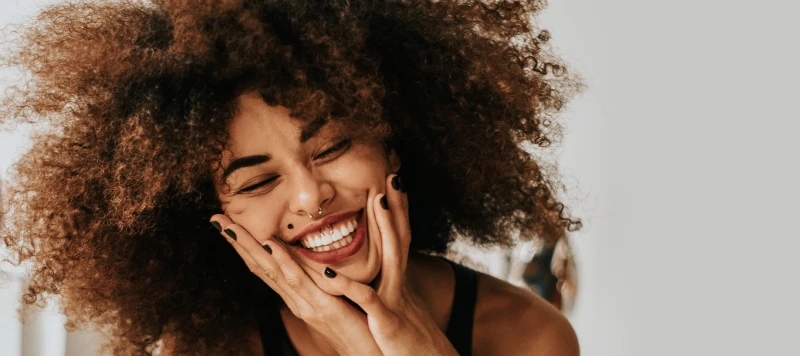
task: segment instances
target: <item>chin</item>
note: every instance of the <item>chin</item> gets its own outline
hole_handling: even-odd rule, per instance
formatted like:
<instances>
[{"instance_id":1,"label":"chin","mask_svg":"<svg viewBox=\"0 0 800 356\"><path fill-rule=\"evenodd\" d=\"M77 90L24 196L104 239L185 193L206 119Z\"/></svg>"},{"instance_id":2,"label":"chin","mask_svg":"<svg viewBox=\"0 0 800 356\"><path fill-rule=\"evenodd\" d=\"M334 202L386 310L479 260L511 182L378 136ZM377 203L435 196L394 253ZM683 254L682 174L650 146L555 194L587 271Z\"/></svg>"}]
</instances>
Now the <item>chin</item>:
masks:
<instances>
[{"instance_id":1,"label":"chin","mask_svg":"<svg viewBox=\"0 0 800 356\"><path fill-rule=\"evenodd\" d=\"M359 283L364 284L370 284L376 279L379 274L380 270L380 266L379 265L373 268L367 268L354 271L352 277L349 273L345 273L346 276Z\"/></svg>"}]
</instances>

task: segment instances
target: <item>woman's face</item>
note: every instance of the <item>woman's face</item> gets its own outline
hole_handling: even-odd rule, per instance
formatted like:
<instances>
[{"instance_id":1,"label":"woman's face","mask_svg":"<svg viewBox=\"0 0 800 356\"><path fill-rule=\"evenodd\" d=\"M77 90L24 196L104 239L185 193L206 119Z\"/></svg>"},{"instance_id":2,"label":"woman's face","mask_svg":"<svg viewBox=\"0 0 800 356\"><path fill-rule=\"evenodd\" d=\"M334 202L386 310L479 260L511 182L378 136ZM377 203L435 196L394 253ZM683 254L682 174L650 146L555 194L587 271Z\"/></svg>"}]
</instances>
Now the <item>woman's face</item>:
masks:
<instances>
[{"instance_id":1,"label":"woman's face","mask_svg":"<svg viewBox=\"0 0 800 356\"><path fill-rule=\"evenodd\" d=\"M247 94L239 97L236 113L228 128L229 137L220 172L223 184L216 187L224 214L243 227L257 240L263 244L268 240L282 242L299 263L303 263L318 271L323 271L328 266L350 278L362 283L369 283L375 278L381 267L381 242L372 207L374 197L386 191L386 177L399 169L399 160L394 152L387 153L381 142L352 137L332 121L321 127L312 123L303 128L301 122L290 117L288 108L268 106L257 94Z\"/></svg>"}]
</instances>

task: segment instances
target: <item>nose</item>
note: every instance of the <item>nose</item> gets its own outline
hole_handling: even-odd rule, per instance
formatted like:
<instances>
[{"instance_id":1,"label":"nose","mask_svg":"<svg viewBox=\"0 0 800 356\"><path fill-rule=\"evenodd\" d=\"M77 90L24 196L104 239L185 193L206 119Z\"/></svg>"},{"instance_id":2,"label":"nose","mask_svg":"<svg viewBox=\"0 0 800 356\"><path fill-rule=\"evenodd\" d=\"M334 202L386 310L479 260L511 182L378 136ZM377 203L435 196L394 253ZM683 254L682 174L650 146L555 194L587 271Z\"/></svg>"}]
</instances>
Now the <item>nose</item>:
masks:
<instances>
[{"instance_id":1,"label":"nose","mask_svg":"<svg viewBox=\"0 0 800 356\"><path fill-rule=\"evenodd\" d=\"M325 211L324 204L332 199L334 194L334 189L326 179L322 176L313 172L306 167L296 167L291 178L292 186L289 207L292 213L308 218L310 213L313 217L320 218L319 211L321 207Z\"/></svg>"}]
</instances>

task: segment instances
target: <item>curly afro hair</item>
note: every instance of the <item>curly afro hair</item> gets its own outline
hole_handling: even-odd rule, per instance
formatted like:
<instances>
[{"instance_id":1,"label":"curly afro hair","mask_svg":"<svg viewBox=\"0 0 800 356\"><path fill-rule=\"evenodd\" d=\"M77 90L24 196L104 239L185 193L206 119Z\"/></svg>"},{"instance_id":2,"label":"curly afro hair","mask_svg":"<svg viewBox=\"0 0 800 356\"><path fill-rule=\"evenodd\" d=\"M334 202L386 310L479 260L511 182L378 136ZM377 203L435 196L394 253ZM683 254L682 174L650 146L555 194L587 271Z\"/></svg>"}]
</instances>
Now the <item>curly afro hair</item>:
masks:
<instances>
[{"instance_id":1,"label":"curly afro hair","mask_svg":"<svg viewBox=\"0 0 800 356\"><path fill-rule=\"evenodd\" d=\"M580 226L580 220L569 217L555 194L564 188L556 179L555 165L530 154L558 141L563 129L554 118L568 99L581 89L581 83L548 49L549 32L535 28L531 20L544 6L544 1L444 1L154 0L62 3L44 8L35 20L12 29L15 37L3 58L4 64L27 74L21 84L7 90L0 107L0 124L8 128L24 123L47 123L34 138L33 148L16 163L5 195L2 236L11 263L29 265L29 284L23 298L25 305L40 303L49 295L59 295L70 328L93 325L107 333L105 350L118 354L153 354L162 338L174 341L173 354L213 355L242 353L245 331L256 327L256 317L273 315L282 301L247 266L207 222L220 208L214 192L214 167L226 142L225 127L233 115L233 100L245 92L258 92L268 104L286 106L297 121L336 120L357 133L384 140L399 153L413 208L410 213L414 251L442 253L456 237L482 244L510 246L516 238L553 240Z\"/></svg>"}]
</instances>

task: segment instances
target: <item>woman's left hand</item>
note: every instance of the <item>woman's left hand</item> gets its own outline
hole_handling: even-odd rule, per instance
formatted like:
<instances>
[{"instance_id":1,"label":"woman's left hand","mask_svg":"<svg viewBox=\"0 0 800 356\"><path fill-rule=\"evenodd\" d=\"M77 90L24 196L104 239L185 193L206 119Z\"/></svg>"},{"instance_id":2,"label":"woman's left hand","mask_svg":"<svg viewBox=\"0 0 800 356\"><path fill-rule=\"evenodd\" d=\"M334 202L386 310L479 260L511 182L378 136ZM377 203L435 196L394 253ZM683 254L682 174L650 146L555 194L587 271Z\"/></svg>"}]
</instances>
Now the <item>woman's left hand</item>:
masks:
<instances>
[{"instance_id":1,"label":"woman's left hand","mask_svg":"<svg viewBox=\"0 0 800 356\"><path fill-rule=\"evenodd\" d=\"M406 271L411 235L408 217L408 199L402 188L402 181L395 175L390 175L387 179L387 195L376 196L372 204L375 218L380 231L382 246L382 265L378 284L375 289L359 283L348 283L349 289L342 291L344 295L357 304L367 313L368 325L376 342L384 355L457 355L456 351L443 332L439 329L422 300L408 289L406 281Z\"/></svg>"}]
</instances>

